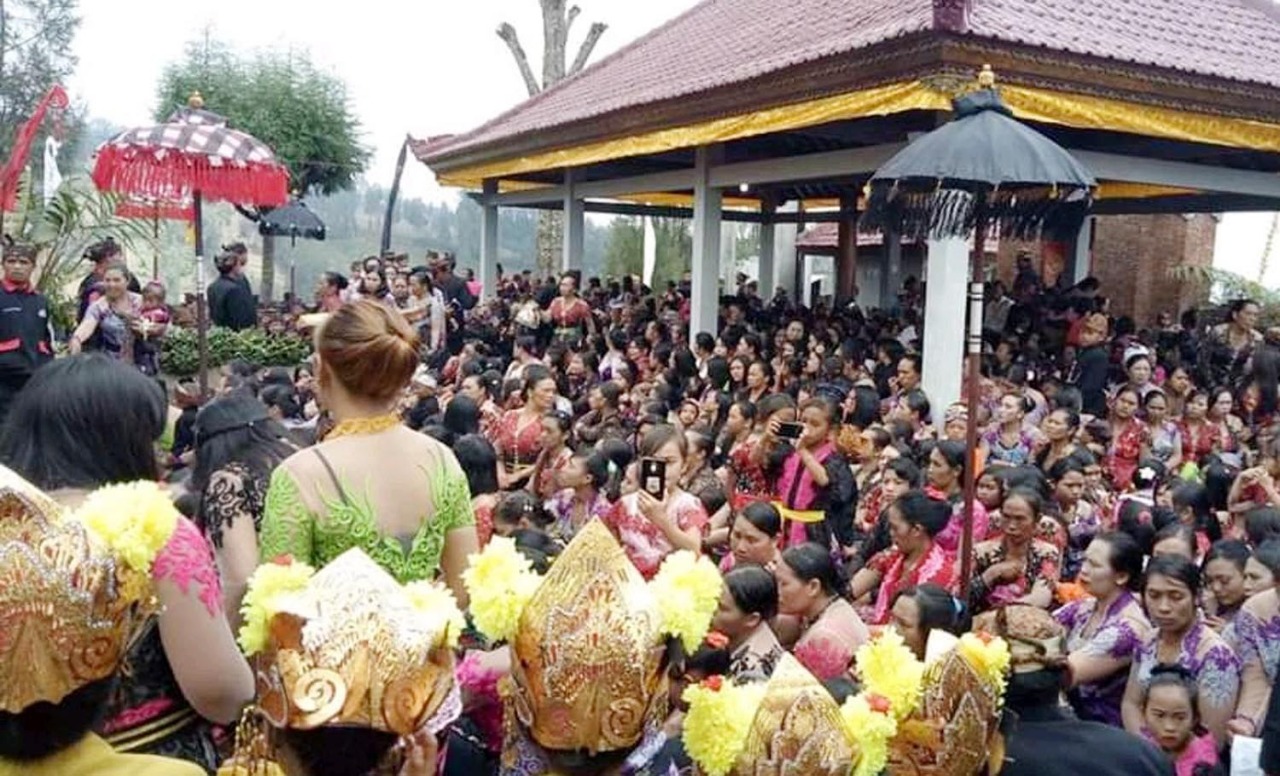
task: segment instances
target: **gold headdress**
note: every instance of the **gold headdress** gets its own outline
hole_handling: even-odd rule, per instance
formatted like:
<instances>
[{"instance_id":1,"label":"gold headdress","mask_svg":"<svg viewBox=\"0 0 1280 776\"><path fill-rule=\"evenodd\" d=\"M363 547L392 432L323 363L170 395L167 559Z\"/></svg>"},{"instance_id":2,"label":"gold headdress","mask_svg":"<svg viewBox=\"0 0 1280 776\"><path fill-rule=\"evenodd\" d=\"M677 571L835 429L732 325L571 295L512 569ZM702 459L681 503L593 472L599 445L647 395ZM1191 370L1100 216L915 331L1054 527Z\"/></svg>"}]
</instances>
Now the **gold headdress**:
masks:
<instances>
[{"instance_id":1,"label":"gold headdress","mask_svg":"<svg viewBox=\"0 0 1280 776\"><path fill-rule=\"evenodd\" d=\"M452 646L463 623L452 594L430 583L400 584L359 549L351 549L317 572L302 564L272 563L259 568L251 579L244 607L245 623L239 638L247 654L256 656L257 706L268 722L277 727L307 730L328 725L360 726L407 736L421 729L455 693Z\"/></svg>"},{"instance_id":2,"label":"gold headdress","mask_svg":"<svg viewBox=\"0 0 1280 776\"><path fill-rule=\"evenodd\" d=\"M998 637L970 633L963 636L950 647L931 659L924 671L919 701L913 712L899 724L899 731L890 744L887 771L890 776L972 776L981 772L984 766L995 765L991 772L997 773L1004 756L1003 742L998 729L1010 656L1008 644Z\"/></svg>"},{"instance_id":3,"label":"gold headdress","mask_svg":"<svg viewBox=\"0 0 1280 776\"><path fill-rule=\"evenodd\" d=\"M670 555L653 581L646 584L605 525L593 520L580 531L541 581L509 540L495 539L476 557L464 576L471 598L471 611L477 628L491 639L509 641L513 655L508 707L537 744L547 750L601 752L624 751L638 744L648 728L661 722L667 711L666 643L669 636L679 637L691 652L704 638L723 584L713 563L686 551Z\"/></svg>"},{"instance_id":4,"label":"gold headdress","mask_svg":"<svg viewBox=\"0 0 1280 776\"><path fill-rule=\"evenodd\" d=\"M16 713L39 701L57 703L82 686L112 676L129 647L158 608L150 581L150 563L176 527L177 512L155 484L118 485L94 493L77 513L67 518L53 501L7 469L0 472L0 710Z\"/></svg>"},{"instance_id":5,"label":"gold headdress","mask_svg":"<svg viewBox=\"0 0 1280 776\"><path fill-rule=\"evenodd\" d=\"M850 776L860 759L859 745L841 710L827 690L791 654L785 654L767 683L732 685L719 676L687 689L684 698L690 705L683 732L686 749L707 776Z\"/></svg>"}]
</instances>

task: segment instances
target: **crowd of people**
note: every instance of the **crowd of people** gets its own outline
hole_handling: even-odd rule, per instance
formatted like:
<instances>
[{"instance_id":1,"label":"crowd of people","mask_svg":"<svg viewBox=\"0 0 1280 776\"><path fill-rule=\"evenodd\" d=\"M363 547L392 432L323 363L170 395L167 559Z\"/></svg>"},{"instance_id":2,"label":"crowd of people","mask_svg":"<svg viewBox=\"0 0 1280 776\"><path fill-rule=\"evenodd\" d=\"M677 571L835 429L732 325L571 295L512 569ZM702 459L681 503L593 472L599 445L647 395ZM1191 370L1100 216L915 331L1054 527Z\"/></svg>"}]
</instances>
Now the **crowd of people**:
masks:
<instances>
[{"instance_id":1,"label":"crowd of people","mask_svg":"<svg viewBox=\"0 0 1280 776\"><path fill-rule=\"evenodd\" d=\"M0 311L0 397L9 404L0 442L0 462L22 479L26 514L84 510L102 485L163 481L182 517L147 562L163 615L126 645L121 673L28 706L0 704L0 773L60 773L58 755L95 730L93 756L141 752L182 759L212 774L233 750L272 754L287 774L371 773L394 758L409 773L691 773L700 747L685 745L683 688L715 674L745 684L800 666L838 705L858 692L860 651L890 631L922 662L943 634L1001 636L1016 648L1004 704L1021 719L1006 731L1007 757L983 767L1010 774L1093 772L1190 776L1225 773L1235 739L1262 738L1265 773L1280 773L1280 596L1280 436L1276 432L1280 329L1259 330L1259 304L1235 300L1218 320L1163 315L1148 326L1111 311L1095 280L1047 286L1025 258L1010 283L988 283L976 449L965 447L968 401L939 406L924 390L919 284L912 280L886 309L794 304L781 289L767 300L745 276L722 295L717 331L690 332L689 279L651 290L638 280L500 273L492 290L459 275L451 255L371 257L323 277L301 326L314 334L315 355L292 369L230 363L214 396L156 381L155 342L169 323L163 288L140 288L104 243L83 289L80 321L60 359L29 283L31 256L21 245L6 245ZM418 701L410 724L368 713L365 687L334 707L263 681L297 680L298 661L349 679L355 668L326 664L319 632L339 642L376 632L408 644L412 618L382 622L355 600L400 600L432 581L466 613L487 554L510 547L543 579L545 618L497 637L469 627L450 649L438 627L420 646L457 681L457 703ZM675 557L711 560L724 580L709 634L698 649L671 650L650 666L656 644L615 633ZM207 297L213 318L235 328L258 323L241 253L225 251ZM284 577L304 567L320 606L295 614L329 624L291 637L275 609L262 616L266 572ZM962 562L966 472L977 476L970 563ZM367 623L333 622L323 596L341 596ZM608 675L625 663L655 669L625 689ZM622 596L583 582L602 567L629 592ZM408 681L404 661L369 670L375 681ZM246 662L290 654L273 675ZM577 683L599 683L598 704L580 700ZM264 738L240 720L264 716L274 732ZM343 590L335 565L368 586ZM604 719L626 708L625 736ZM0 575L13 562L0 545Z\"/></svg>"}]
</instances>

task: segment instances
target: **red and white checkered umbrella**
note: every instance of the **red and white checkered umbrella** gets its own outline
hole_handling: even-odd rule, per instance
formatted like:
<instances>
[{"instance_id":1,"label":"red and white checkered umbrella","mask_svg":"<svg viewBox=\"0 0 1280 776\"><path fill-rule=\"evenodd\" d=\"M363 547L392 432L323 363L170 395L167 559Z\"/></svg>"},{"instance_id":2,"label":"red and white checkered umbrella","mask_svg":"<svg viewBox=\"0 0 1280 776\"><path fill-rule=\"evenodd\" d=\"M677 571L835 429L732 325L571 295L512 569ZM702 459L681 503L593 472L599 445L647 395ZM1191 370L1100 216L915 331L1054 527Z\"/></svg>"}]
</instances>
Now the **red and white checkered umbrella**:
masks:
<instances>
[{"instance_id":1,"label":"red and white checkered umbrella","mask_svg":"<svg viewBox=\"0 0 1280 776\"><path fill-rule=\"evenodd\" d=\"M268 146L250 135L228 127L225 119L202 108L202 100L196 95L189 106L179 110L163 124L127 130L102 144L97 151L92 177L98 189L170 203L189 203L197 196L207 201L221 201L244 206L281 206L288 200L289 172Z\"/></svg>"}]
</instances>

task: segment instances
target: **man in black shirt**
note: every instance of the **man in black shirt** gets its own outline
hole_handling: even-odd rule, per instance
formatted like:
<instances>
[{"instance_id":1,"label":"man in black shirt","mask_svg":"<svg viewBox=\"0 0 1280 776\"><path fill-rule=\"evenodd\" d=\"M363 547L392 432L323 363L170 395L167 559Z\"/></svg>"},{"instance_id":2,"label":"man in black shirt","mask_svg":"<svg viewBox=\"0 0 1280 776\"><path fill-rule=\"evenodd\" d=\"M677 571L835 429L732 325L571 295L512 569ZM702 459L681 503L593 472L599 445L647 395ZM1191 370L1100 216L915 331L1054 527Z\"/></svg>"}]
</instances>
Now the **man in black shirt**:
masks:
<instances>
[{"instance_id":1,"label":"man in black shirt","mask_svg":"<svg viewBox=\"0 0 1280 776\"><path fill-rule=\"evenodd\" d=\"M455 259L451 254L442 254L432 260L430 266L433 272L433 280L436 288L440 290L444 300L448 322L446 338L446 346L449 353L454 354L460 352L463 342L465 311L473 308L477 301L470 291L465 280L454 273Z\"/></svg>"},{"instance_id":2,"label":"man in black shirt","mask_svg":"<svg viewBox=\"0 0 1280 776\"><path fill-rule=\"evenodd\" d=\"M12 399L26 384L37 369L52 360L53 356L47 299L31 286L31 277L34 269L35 251L31 246L16 244L6 236L3 247L3 279L0 283L0 424L6 416Z\"/></svg>"},{"instance_id":3,"label":"man in black shirt","mask_svg":"<svg viewBox=\"0 0 1280 776\"><path fill-rule=\"evenodd\" d=\"M215 260L215 265L219 272L219 278L209 285L207 292L210 319L213 325L237 331L254 327L257 323L256 304L243 273L244 262L241 256L232 250L224 250Z\"/></svg>"},{"instance_id":4,"label":"man in black shirt","mask_svg":"<svg viewBox=\"0 0 1280 776\"><path fill-rule=\"evenodd\" d=\"M1017 716L1015 726L1006 741L1006 759L999 776L1175 776L1172 760L1147 740L1115 727L1078 719L1061 701L1067 661L1064 629L1048 612L1029 605L1014 605L977 617L973 630L1001 636L1010 644L1012 671L1005 698L1007 710Z\"/></svg>"}]
</instances>

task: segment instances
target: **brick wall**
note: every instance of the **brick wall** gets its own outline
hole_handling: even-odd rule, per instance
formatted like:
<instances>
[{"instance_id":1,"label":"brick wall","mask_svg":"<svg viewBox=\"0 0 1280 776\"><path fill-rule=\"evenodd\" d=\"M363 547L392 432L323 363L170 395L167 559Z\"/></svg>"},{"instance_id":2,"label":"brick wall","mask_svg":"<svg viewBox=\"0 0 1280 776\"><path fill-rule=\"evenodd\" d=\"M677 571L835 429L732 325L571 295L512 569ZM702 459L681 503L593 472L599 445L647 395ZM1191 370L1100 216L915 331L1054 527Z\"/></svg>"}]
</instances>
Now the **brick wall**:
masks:
<instances>
[{"instance_id":1,"label":"brick wall","mask_svg":"<svg viewBox=\"0 0 1280 776\"><path fill-rule=\"evenodd\" d=\"M1189 215L1103 216L1096 219L1091 273L1099 279L1103 294L1111 299L1113 314L1132 316L1139 326L1150 325L1160 311L1177 313L1203 302L1203 293L1191 284L1182 283L1168 277L1167 268L1180 265L1212 266L1217 220L1212 214ZM1002 241L997 257L997 275L1008 284L1012 284L1017 253L1022 250L1038 251L1035 244Z\"/></svg>"}]
</instances>

